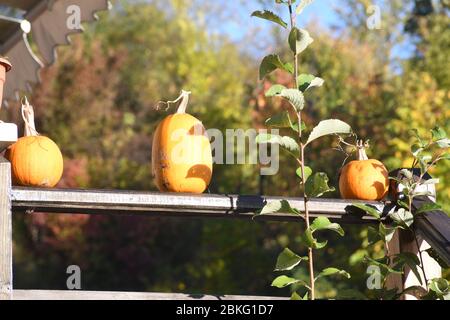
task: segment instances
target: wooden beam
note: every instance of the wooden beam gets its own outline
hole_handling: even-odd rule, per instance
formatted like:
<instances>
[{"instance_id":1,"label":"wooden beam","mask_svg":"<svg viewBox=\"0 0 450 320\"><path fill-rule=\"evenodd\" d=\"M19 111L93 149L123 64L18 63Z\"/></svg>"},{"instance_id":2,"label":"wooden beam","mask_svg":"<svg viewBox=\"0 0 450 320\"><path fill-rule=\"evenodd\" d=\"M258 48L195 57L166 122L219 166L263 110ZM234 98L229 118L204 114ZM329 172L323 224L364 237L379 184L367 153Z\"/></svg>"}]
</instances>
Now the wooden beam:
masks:
<instances>
[{"instance_id":1,"label":"wooden beam","mask_svg":"<svg viewBox=\"0 0 450 320\"><path fill-rule=\"evenodd\" d=\"M0 156L0 300L10 300L12 296L12 227L11 202L10 196L11 190L10 163Z\"/></svg>"},{"instance_id":2,"label":"wooden beam","mask_svg":"<svg viewBox=\"0 0 450 320\"><path fill-rule=\"evenodd\" d=\"M32 212L98 214L154 215L186 217L201 217L242 218L249 219L268 202L283 199L287 199L293 207L303 211L304 207L302 198L290 198L255 196L205 194L198 195L186 194L126 191L51 189L39 189L14 187L12 191L12 203L14 212ZM344 223L362 223L375 222L374 218L353 207L352 203L360 201L328 199L311 199L309 205L311 216L326 216L333 220L337 220ZM288 213L278 213L261 216L256 219L287 221L297 220L301 218ZM373 206L386 213L391 209L391 205L378 202L363 202Z\"/></svg>"},{"instance_id":3,"label":"wooden beam","mask_svg":"<svg viewBox=\"0 0 450 320\"><path fill-rule=\"evenodd\" d=\"M287 300L290 298L282 297L251 296L219 295L197 294L165 293L130 292L93 291L68 290L13 290L13 300Z\"/></svg>"},{"instance_id":4,"label":"wooden beam","mask_svg":"<svg viewBox=\"0 0 450 320\"><path fill-rule=\"evenodd\" d=\"M450 219L445 212L439 210L435 210L419 216L416 220L416 227L417 231L423 239L427 241L430 245L449 266L450 264ZM416 210L421 207L425 203L430 201L424 197L416 198L413 205Z\"/></svg>"}]
</instances>

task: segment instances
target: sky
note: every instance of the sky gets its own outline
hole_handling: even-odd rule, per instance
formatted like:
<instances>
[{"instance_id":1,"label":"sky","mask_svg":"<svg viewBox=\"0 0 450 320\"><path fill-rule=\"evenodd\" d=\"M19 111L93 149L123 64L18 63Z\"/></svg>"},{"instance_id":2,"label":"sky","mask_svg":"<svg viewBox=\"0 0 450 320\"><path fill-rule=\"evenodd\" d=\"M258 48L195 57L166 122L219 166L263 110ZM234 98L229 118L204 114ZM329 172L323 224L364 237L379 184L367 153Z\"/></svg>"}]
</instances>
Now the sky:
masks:
<instances>
[{"instance_id":1,"label":"sky","mask_svg":"<svg viewBox=\"0 0 450 320\"><path fill-rule=\"evenodd\" d=\"M255 18L251 18L250 15L253 11L268 9L266 10L276 11L273 9L286 9L279 5L271 4L270 6L264 7L255 0L249 0L247 5L237 9L236 14L241 17L235 21L225 24L225 32L234 40L240 40L244 34L243 30L248 29L248 27L257 23L265 23L268 27L272 25L270 22L264 22L262 21L256 22ZM333 9L333 1L335 5L337 0L316 0L305 9L299 18L299 25L301 26L303 21L306 23L312 20L316 20L319 16L321 25L328 26L339 21ZM281 14L285 19L285 21L288 21L287 14ZM233 2L238 0L229 0ZM220 0L225 1L227 0Z\"/></svg>"},{"instance_id":2,"label":"sky","mask_svg":"<svg viewBox=\"0 0 450 320\"><path fill-rule=\"evenodd\" d=\"M233 12L233 19L220 19L219 26L219 30L224 33L234 41L244 43L250 34L252 38L259 37L260 48L256 49L256 56L262 57L272 50L268 42L270 37L264 37L265 32L273 28L274 24L260 19L250 17L251 13L256 10L262 10L266 9L277 12L287 23L289 20L288 14L284 5L276 5L273 0L266 7L262 6L259 0L244 0L245 5L240 4L243 0L218 0L218 3L227 3ZM297 24L302 27L313 21L319 24L320 26L331 30L333 26L340 26L339 17L333 8L343 2L339 0L315 0L313 3L307 6L298 18ZM404 43L393 48L392 57L403 59L410 57L413 49L408 43ZM313 35L315 30L309 30ZM255 55L255 50L250 51ZM254 41L248 43L254 44Z\"/></svg>"},{"instance_id":3,"label":"sky","mask_svg":"<svg viewBox=\"0 0 450 320\"><path fill-rule=\"evenodd\" d=\"M210 6L210 13L207 18L212 22L207 24L212 27L217 33L224 34L234 42L238 43L245 50L249 50L253 55L262 57L268 52L272 51L270 40L274 38L266 35L273 28L274 24L250 16L253 11L266 9L274 11L282 16L287 23L289 19L285 5L279 4L275 4L273 0L189 0L193 3L199 3L204 8ZM341 0L316 0L305 8L303 12L298 18L298 25L302 27L313 21L322 27L331 29L332 26L340 25L338 15L334 12L334 7L344 2ZM407 46L399 46L394 49L393 55L406 59L409 55L412 49ZM121 1L136 2L146 2L161 5L161 0L118 0L114 2L116 6L120 6ZM314 29L309 31L314 35ZM262 2L266 3L265 8Z\"/></svg>"}]
</instances>

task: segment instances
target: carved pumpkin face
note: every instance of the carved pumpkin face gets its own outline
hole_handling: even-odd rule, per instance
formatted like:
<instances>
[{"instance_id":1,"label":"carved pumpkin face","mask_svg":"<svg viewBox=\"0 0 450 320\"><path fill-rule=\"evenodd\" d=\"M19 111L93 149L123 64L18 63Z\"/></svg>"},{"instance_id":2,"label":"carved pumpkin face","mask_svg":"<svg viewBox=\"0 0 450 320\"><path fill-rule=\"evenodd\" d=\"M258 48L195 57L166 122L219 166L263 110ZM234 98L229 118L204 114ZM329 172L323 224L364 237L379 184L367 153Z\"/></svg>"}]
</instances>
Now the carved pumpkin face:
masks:
<instances>
[{"instance_id":1,"label":"carved pumpkin face","mask_svg":"<svg viewBox=\"0 0 450 320\"><path fill-rule=\"evenodd\" d=\"M153 138L152 153L152 171L156 185L160 191L195 193L201 193L205 191L209 184L212 176L212 154L209 139L206 135L205 129L200 121L191 115L184 112L187 102L186 100L180 106L176 114L167 116L158 126Z\"/></svg>"},{"instance_id":2,"label":"carved pumpkin face","mask_svg":"<svg viewBox=\"0 0 450 320\"><path fill-rule=\"evenodd\" d=\"M63 157L57 145L50 139L44 136L30 136L21 138L15 143L9 147L6 153L6 157L11 163L13 184L24 186L47 187L53 187L60 181L63 171Z\"/></svg>"},{"instance_id":3,"label":"carved pumpkin face","mask_svg":"<svg viewBox=\"0 0 450 320\"><path fill-rule=\"evenodd\" d=\"M376 200L380 200L386 196L389 186L388 172L385 166L380 161L373 159L368 159L361 144L361 148L357 160L352 161L345 165L342 170L339 181L339 186L341 197L345 199Z\"/></svg>"}]
</instances>

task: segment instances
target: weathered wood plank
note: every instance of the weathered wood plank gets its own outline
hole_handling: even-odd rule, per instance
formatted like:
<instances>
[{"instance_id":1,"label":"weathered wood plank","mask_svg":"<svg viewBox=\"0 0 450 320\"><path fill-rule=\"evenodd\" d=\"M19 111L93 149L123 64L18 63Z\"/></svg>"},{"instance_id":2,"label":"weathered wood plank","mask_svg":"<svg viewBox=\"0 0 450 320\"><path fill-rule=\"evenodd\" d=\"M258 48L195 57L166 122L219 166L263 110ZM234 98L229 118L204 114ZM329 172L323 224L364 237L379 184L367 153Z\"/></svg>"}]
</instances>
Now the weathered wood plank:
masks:
<instances>
[{"instance_id":1,"label":"weathered wood plank","mask_svg":"<svg viewBox=\"0 0 450 320\"><path fill-rule=\"evenodd\" d=\"M193 217L250 218L268 202L283 199L279 197L231 195L200 194L202 195L128 191L48 189L20 188L13 187L12 194L13 211L35 211L53 213L113 214L156 215L170 216ZM344 223L362 223L374 221L374 219L351 206L356 201L329 199L311 199L309 208L312 216L324 215L333 220L339 220ZM288 213L278 213L262 216L257 219L264 219L284 221L298 220L300 218ZM287 198L292 206L302 211L304 207L302 199L298 198ZM384 212L390 211L390 205L379 202L368 202Z\"/></svg>"},{"instance_id":2,"label":"weathered wood plank","mask_svg":"<svg viewBox=\"0 0 450 320\"><path fill-rule=\"evenodd\" d=\"M0 156L0 300L6 300L11 299L12 293L12 226L11 203L10 198L11 188L10 163Z\"/></svg>"},{"instance_id":3,"label":"weathered wood plank","mask_svg":"<svg viewBox=\"0 0 450 320\"><path fill-rule=\"evenodd\" d=\"M400 253L401 253L402 249L401 230L396 230L391 240L387 244L385 250L385 254L391 258ZM395 289L399 292L403 291L404 287L404 280L402 274L398 274L392 273L387 276L386 283L386 287L389 289ZM392 267L392 262L391 265Z\"/></svg>"},{"instance_id":4,"label":"weathered wood plank","mask_svg":"<svg viewBox=\"0 0 450 320\"><path fill-rule=\"evenodd\" d=\"M420 234L417 235L417 244L411 233L406 233L404 232L401 239L402 248L402 252L409 252L415 254L419 259L419 250L421 251L422 255L424 269L427 280L440 277L442 276L442 271L440 266L433 258L429 256L426 250L430 248L430 246L428 242L424 240ZM426 283L423 274L420 268L419 273L421 279L421 283L411 269L406 266L405 273L403 276L404 288L408 288L414 286L421 286L426 288ZM409 295L405 295L405 300L416 300L416 297Z\"/></svg>"},{"instance_id":5,"label":"weathered wood plank","mask_svg":"<svg viewBox=\"0 0 450 320\"><path fill-rule=\"evenodd\" d=\"M430 246L434 249L445 262L450 266L450 219L444 211L434 210L421 215L416 220L416 229L422 238L428 242ZM417 197L413 202L413 206L415 210L419 209L423 204L431 201L426 197Z\"/></svg>"},{"instance_id":6,"label":"weathered wood plank","mask_svg":"<svg viewBox=\"0 0 450 320\"><path fill-rule=\"evenodd\" d=\"M397 254L408 252L414 254L420 259L419 250L421 251L423 260L425 273L428 280L442 276L442 270L438 263L425 251L431 247L423 238L420 234L417 234L417 244L413 234L409 231L400 229L396 231L392 239L389 243L389 253L391 257ZM423 275L422 270L418 267L420 279L420 281L411 269L406 266L404 274L391 274L387 279L386 286L390 289L396 288L400 292L407 288L414 286L421 286L426 288L426 282ZM407 300L416 300L416 298L408 293L401 298Z\"/></svg>"},{"instance_id":7,"label":"weathered wood plank","mask_svg":"<svg viewBox=\"0 0 450 320\"><path fill-rule=\"evenodd\" d=\"M99 291L64 290L13 290L13 300L287 300L290 298L282 297L253 296L233 295L218 295L196 294L166 293L129 292Z\"/></svg>"}]
</instances>

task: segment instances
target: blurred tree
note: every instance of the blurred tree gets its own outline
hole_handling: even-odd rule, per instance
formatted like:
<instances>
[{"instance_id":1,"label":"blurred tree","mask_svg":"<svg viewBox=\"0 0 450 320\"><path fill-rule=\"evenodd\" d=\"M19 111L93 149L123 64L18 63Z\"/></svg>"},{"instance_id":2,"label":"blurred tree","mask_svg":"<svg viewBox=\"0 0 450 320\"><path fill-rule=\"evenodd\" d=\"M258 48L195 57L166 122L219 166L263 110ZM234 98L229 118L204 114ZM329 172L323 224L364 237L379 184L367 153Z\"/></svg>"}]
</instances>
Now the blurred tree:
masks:
<instances>
[{"instance_id":1,"label":"blurred tree","mask_svg":"<svg viewBox=\"0 0 450 320\"><path fill-rule=\"evenodd\" d=\"M236 45L215 29L211 34L205 26L221 24L207 19L209 11L226 15L233 6L227 2L222 9L217 4L201 0L164 2L123 2L80 37L74 38L73 46L60 49L58 62L42 74L43 83L36 88L33 98L39 130L58 142L65 156L65 172L61 187L123 188L155 191L150 172L151 137L157 124L168 112L154 108L158 101L172 99L184 88L193 92L189 111L203 121L207 128L262 128L267 115L284 107L278 100L265 98L262 92L272 81L257 84L258 61L248 41L261 41L251 33ZM274 261L280 247L297 244L296 227L289 224L231 221L215 221L117 217L57 216L36 214L26 216L14 215L16 287L63 288L65 284L65 269L70 263L82 266L84 289L101 289L256 294L281 294L269 287ZM349 123L362 138L370 138L372 147L369 155L384 161L390 169L408 165L409 129L416 128L423 134L435 124L449 128L449 23L447 2L423 15L416 8L417 1L380 1L383 25L381 29L369 30L366 25L368 0L344 0L338 8L342 24L335 34L314 23L308 27L316 41L302 58L300 71L325 78L325 85L311 94L307 102L313 107L305 119L310 127L325 116L340 118ZM215 165L211 192L232 193L259 193L294 196L298 182L291 178L294 167L287 166L287 156L281 153L279 175L260 178L256 165ZM367 231L358 227L346 227L347 234L345 240L330 239L331 244L326 251L317 251L318 268L331 263L352 272L352 282L324 281L319 288L319 297L333 297L341 290L352 288L365 289L365 268L360 262L364 254L377 254L383 247L367 250ZM344 155L324 146L334 144L331 139L315 146L309 160L314 170L325 170L336 181ZM439 187L439 199L450 209L450 181L444 181ZM271 42L284 55L285 39L273 32ZM274 72L273 81L289 83L289 75ZM436 176L449 176L450 167L447 163L436 172ZM405 43L413 45L414 50L405 52Z\"/></svg>"},{"instance_id":2,"label":"blurred tree","mask_svg":"<svg viewBox=\"0 0 450 320\"><path fill-rule=\"evenodd\" d=\"M43 83L36 88L33 98L39 131L53 138L60 146L65 156L65 174L60 186L68 187L117 188L155 190L150 173L151 137L157 124L169 111L154 109L158 101L172 99L184 88L193 91L189 112L201 119L207 128L251 128L247 103L251 90L248 84L256 72L256 65L225 37L210 39L206 31L185 18L189 7L185 2L173 1L173 10L163 10L149 4L125 4L103 17L70 47L60 49L58 62L42 74ZM37 214L15 217L16 253L16 287L65 288L65 268L72 263L82 266L84 289L150 290L216 293L234 292L253 293L272 290L266 287L272 262L277 251L276 242L265 243L265 237L274 226L249 222L207 221L126 217L62 216ZM215 192L232 192L251 193L257 188L256 169L252 166L216 165L211 190ZM237 273L237 267L247 266Z\"/></svg>"}]
</instances>

